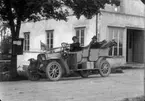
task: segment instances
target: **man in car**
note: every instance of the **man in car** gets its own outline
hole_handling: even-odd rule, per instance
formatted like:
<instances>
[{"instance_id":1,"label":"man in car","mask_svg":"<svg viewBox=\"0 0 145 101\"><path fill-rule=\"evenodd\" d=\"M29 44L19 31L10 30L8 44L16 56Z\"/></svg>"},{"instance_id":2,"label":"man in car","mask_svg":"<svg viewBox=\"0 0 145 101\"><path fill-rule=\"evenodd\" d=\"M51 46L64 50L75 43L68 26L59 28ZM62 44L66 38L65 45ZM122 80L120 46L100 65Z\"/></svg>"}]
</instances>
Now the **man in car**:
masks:
<instances>
[{"instance_id":1,"label":"man in car","mask_svg":"<svg viewBox=\"0 0 145 101\"><path fill-rule=\"evenodd\" d=\"M73 39L73 43L71 44L70 45L70 51L73 52L81 50L81 47L78 39L77 36L73 36L72 41Z\"/></svg>"},{"instance_id":2,"label":"man in car","mask_svg":"<svg viewBox=\"0 0 145 101\"><path fill-rule=\"evenodd\" d=\"M102 45L103 44L107 41L104 40L100 42L97 41L97 37L95 36L94 36L93 35L92 40L89 45L90 45L90 48L94 49L95 48L96 49L101 47Z\"/></svg>"}]
</instances>

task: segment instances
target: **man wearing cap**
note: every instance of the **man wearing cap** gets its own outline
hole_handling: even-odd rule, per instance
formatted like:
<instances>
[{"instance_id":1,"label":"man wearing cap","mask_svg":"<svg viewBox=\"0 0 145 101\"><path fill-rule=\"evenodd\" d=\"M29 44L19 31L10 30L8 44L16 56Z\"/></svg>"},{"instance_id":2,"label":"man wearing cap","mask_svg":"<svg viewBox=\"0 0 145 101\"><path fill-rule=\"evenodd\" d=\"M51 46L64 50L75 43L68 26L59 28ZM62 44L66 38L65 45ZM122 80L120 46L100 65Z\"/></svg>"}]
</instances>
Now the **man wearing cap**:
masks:
<instances>
[{"instance_id":1,"label":"man wearing cap","mask_svg":"<svg viewBox=\"0 0 145 101\"><path fill-rule=\"evenodd\" d=\"M77 36L73 36L72 41L73 39L73 43L71 44L70 45L70 51L73 52L81 50L80 44L78 39Z\"/></svg>"},{"instance_id":2,"label":"man wearing cap","mask_svg":"<svg viewBox=\"0 0 145 101\"><path fill-rule=\"evenodd\" d=\"M94 36L93 35L92 40L90 43L90 48L96 48L94 49L99 48L100 48L103 43L107 41L103 40L102 42L98 42L97 39L97 38L98 37Z\"/></svg>"}]
</instances>

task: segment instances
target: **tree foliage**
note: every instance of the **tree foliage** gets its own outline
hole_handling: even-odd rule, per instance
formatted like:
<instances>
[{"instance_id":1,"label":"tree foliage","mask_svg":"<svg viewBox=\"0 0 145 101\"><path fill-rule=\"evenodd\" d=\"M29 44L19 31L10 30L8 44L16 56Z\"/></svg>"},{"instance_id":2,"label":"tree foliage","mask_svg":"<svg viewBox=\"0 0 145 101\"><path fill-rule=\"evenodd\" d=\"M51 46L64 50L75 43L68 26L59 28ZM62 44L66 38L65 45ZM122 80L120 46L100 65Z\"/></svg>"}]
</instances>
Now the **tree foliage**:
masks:
<instances>
[{"instance_id":1,"label":"tree foliage","mask_svg":"<svg viewBox=\"0 0 145 101\"><path fill-rule=\"evenodd\" d=\"M6 37L6 38L2 40L0 46L0 50L2 54L10 54L11 46L11 42L10 41L11 37L9 36Z\"/></svg>"},{"instance_id":2,"label":"tree foliage","mask_svg":"<svg viewBox=\"0 0 145 101\"><path fill-rule=\"evenodd\" d=\"M73 10L74 11L74 15L78 18L80 18L81 15L83 15L87 18L90 19L95 15L99 13L100 13L100 9L104 9L106 4L116 4L114 5L118 6L120 5L120 1L118 0L63 0L66 6L67 6Z\"/></svg>"},{"instance_id":3,"label":"tree foliage","mask_svg":"<svg viewBox=\"0 0 145 101\"><path fill-rule=\"evenodd\" d=\"M145 5L145 0L141 0L142 1Z\"/></svg>"},{"instance_id":4,"label":"tree foliage","mask_svg":"<svg viewBox=\"0 0 145 101\"><path fill-rule=\"evenodd\" d=\"M9 27L7 24L3 24L5 25L0 26L0 39L1 37L0 42L0 53L4 54L8 54L7 55L11 53L9 53L11 50L11 41L10 43L11 39L11 34L9 31L8 33Z\"/></svg>"},{"instance_id":5,"label":"tree foliage","mask_svg":"<svg viewBox=\"0 0 145 101\"><path fill-rule=\"evenodd\" d=\"M60 1L54 0L0 0L0 18L3 20L8 22L11 28L11 31L13 35L13 37L18 38L21 25L21 21L38 21L42 18L50 19L51 18L59 20L62 19L62 20L66 20L67 14L68 14L67 10L63 10L62 7L62 3Z\"/></svg>"},{"instance_id":6,"label":"tree foliage","mask_svg":"<svg viewBox=\"0 0 145 101\"><path fill-rule=\"evenodd\" d=\"M67 16L69 16L69 10L70 8L73 12L73 16L74 14L78 19L82 15L89 19L100 12L100 9L104 9L106 3L107 4L116 4L117 6L120 4L119 0L0 0L0 20L5 21L9 24L12 35L12 40L19 38L19 32L21 27L21 23L25 21L27 22L30 21L39 21L42 19L50 19L63 20L67 20ZM11 60L13 61L16 61L16 56L12 56L15 58ZM16 66L14 66L15 71L16 73ZM12 52L13 54L13 49Z\"/></svg>"},{"instance_id":7,"label":"tree foliage","mask_svg":"<svg viewBox=\"0 0 145 101\"><path fill-rule=\"evenodd\" d=\"M73 9L72 10L74 14L77 18L80 18L81 15L83 15L87 18L92 18L92 16L100 12L100 8L104 9L106 3L109 4L114 4L118 5L120 4L119 0L0 0L0 18L5 21L9 21L8 22L11 27L11 32L13 33L13 37L14 37L18 38L21 25L21 21L38 21L42 19L50 19L63 20L67 20L67 16L69 15L68 8ZM66 6L67 8L65 8Z\"/></svg>"}]
</instances>

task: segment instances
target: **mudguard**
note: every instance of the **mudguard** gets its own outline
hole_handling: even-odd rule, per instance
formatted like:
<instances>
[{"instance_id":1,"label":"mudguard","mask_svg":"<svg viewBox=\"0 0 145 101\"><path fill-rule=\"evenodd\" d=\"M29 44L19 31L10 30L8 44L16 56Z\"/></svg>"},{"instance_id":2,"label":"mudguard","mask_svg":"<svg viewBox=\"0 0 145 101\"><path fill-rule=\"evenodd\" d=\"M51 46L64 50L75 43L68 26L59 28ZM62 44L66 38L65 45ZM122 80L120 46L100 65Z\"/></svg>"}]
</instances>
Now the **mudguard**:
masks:
<instances>
[{"instance_id":1,"label":"mudguard","mask_svg":"<svg viewBox=\"0 0 145 101\"><path fill-rule=\"evenodd\" d=\"M95 66L95 68L99 68L100 63L102 60L106 60L108 58L112 58L112 56L100 56L94 64Z\"/></svg>"},{"instance_id":2,"label":"mudguard","mask_svg":"<svg viewBox=\"0 0 145 101\"><path fill-rule=\"evenodd\" d=\"M95 63L94 62L95 68L99 68L100 63L102 60L106 60L106 57L99 57Z\"/></svg>"}]
</instances>

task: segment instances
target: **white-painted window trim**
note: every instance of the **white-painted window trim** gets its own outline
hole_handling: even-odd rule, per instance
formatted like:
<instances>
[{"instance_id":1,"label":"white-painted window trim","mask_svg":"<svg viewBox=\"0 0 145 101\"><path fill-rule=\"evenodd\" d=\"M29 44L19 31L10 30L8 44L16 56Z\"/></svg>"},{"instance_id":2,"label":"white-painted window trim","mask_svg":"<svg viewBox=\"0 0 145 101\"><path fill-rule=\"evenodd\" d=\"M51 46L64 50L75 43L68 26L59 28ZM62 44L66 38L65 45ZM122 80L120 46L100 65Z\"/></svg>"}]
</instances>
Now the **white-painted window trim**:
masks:
<instances>
[{"instance_id":1,"label":"white-painted window trim","mask_svg":"<svg viewBox=\"0 0 145 101\"><path fill-rule=\"evenodd\" d=\"M111 52L110 51L111 54L109 55L114 56L123 56L123 38L120 38L123 37L123 32L122 30L124 29L117 27L109 27L108 26L109 30L113 30L112 31L112 34L110 33L108 34L113 36L110 36L111 39L108 40L116 39L114 40L117 42L117 46L113 46ZM117 48L116 52L117 51L115 55L115 51L116 47ZM122 52L120 50L121 48ZM115 32L116 29L116 34ZM119 45L122 44L121 46ZM111 31L108 31L110 32L111 32ZM120 35L122 34L122 36ZM115 36L116 36L116 37L115 38ZM120 43L120 41L121 41L121 42ZM122 33L121 33L121 32L122 32Z\"/></svg>"},{"instance_id":2,"label":"white-painted window trim","mask_svg":"<svg viewBox=\"0 0 145 101\"><path fill-rule=\"evenodd\" d=\"M86 29L86 27L75 27L75 34L79 38L79 42L80 42L81 46L84 46L85 43L85 29ZM77 33L77 31L79 32ZM78 35L77 35L78 34Z\"/></svg>"},{"instance_id":3,"label":"white-painted window trim","mask_svg":"<svg viewBox=\"0 0 145 101\"><path fill-rule=\"evenodd\" d=\"M46 39L47 43L47 48L49 49L53 48L54 44L54 30L46 30L46 37L47 41Z\"/></svg>"},{"instance_id":4,"label":"white-painted window trim","mask_svg":"<svg viewBox=\"0 0 145 101\"><path fill-rule=\"evenodd\" d=\"M24 51L29 51L30 49L30 32L24 32Z\"/></svg>"}]
</instances>

